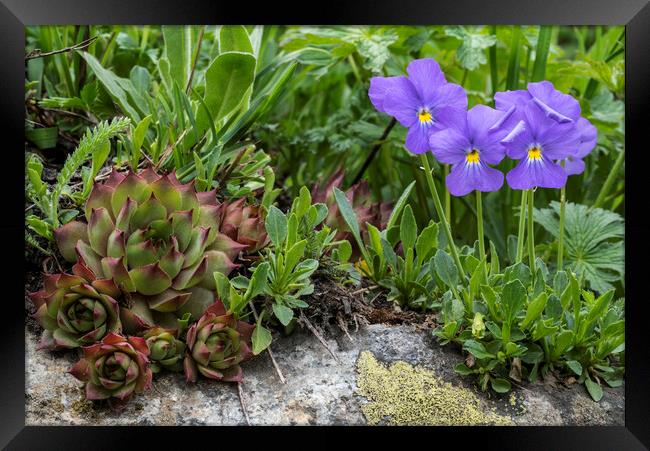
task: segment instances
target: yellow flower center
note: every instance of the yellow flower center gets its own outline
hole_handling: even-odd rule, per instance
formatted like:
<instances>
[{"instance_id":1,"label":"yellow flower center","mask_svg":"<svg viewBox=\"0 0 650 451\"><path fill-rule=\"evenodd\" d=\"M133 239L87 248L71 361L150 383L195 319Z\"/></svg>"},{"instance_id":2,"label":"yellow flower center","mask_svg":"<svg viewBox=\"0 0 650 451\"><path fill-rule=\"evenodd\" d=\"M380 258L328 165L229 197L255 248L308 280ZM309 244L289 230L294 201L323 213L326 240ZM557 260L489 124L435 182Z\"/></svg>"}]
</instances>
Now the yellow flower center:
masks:
<instances>
[{"instance_id":1,"label":"yellow flower center","mask_svg":"<svg viewBox=\"0 0 650 451\"><path fill-rule=\"evenodd\" d=\"M532 147L532 148L528 150L528 158L532 160L540 160L541 158L541 149L537 147Z\"/></svg>"},{"instance_id":2,"label":"yellow flower center","mask_svg":"<svg viewBox=\"0 0 650 451\"><path fill-rule=\"evenodd\" d=\"M466 155L466 159L467 163L479 163L480 159L479 153L478 150L474 149Z\"/></svg>"},{"instance_id":3,"label":"yellow flower center","mask_svg":"<svg viewBox=\"0 0 650 451\"><path fill-rule=\"evenodd\" d=\"M432 121L432 117L431 113L427 110L425 109L421 109L418 113L418 118L421 124L422 123L428 123Z\"/></svg>"}]
</instances>

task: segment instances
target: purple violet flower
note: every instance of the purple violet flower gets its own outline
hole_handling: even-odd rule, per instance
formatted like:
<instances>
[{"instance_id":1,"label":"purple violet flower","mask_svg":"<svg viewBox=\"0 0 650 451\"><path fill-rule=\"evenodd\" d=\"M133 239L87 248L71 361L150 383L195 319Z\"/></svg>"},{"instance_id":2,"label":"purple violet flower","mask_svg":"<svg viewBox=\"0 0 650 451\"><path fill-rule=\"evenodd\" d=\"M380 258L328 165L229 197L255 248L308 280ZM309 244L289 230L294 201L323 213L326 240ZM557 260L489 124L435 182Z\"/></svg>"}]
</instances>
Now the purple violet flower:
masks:
<instances>
[{"instance_id":1,"label":"purple violet flower","mask_svg":"<svg viewBox=\"0 0 650 451\"><path fill-rule=\"evenodd\" d=\"M584 170L585 165L582 159L592 151L596 144L597 138L597 130L588 120L581 117L581 110L579 102L572 96L555 89L552 83L548 81L543 81L528 84L527 90L522 90L499 92L495 94L495 105L497 109L507 113L499 127L512 128L520 121L524 119L524 108L531 100L543 111L546 116L560 123L574 123L580 134L580 143L564 161L564 169L568 175L581 174Z\"/></svg>"},{"instance_id":2,"label":"purple violet flower","mask_svg":"<svg viewBox=\"0 0 650 451\"><path fill-rule=\"evenodd\" d=\"M436 60L429 58L413 60L407 67L408 76L380 77L374 77L370 79L369 97L372 103L378 111L391 115L402 125L409 128L405 144L407 149L413 153L420 154L429 150L428 139L431 132L438 128L439 112L442 108L450 107L465 111L467 107L467 97L465 91L461 86L447 82Z\"/></svg>"},{"instance_id":3,"label":"purple violet flower","mask_svg":"<svg viewBox=\"0 0 650 451\"><path fill-rule=\"evenodd\" d=\"M556 161L573 156L581 141L580 132L573 121L559 122L552 118L541 108L535 100L529 100L523 108L523 117L514 128L501 142L505 146L508 157L520 161L506 176L508 183L511 188L520 190L531 189L535 187L550 188L560 188L564 186L567 180L567 173Z\"/></svg>"},{"instance_id":4,"label":"purple violet flower","mask_svg":"<svg viewBox=\"0 0 650 451\"><path fill-rule=\"evenodd\" d=\"M503 185L504 177L503 173L496 169L490 167L489 164L497 164L505 157L505 149L500 141L507 135L508 130L501 128L493 128L493 125L501 120L505 113L483 105L478 105L467 111L463 111L451 108L440 110L439 121L442 129L431 134L429 141L432 153L441 162L454 165L446 180L446 185L450 193L455 196L463 196L475 190L486 192L497 191Z\"/></svg>"},{"instance_id":5,"label":"purple violet flower","mask_svg":"<svg viewBox=\"0 0 650 451\"><path fill-rule=\"evenodd\" d=\"M568 175L576 175L584 172L585 166L583 159L585 157L593 150L597 142L597 130L595 126L590 123L586 118L579 118L577 122L576 127L580 134L580 143L575 152L564 160L564 169Z\"/></svg>"}]
</instances>

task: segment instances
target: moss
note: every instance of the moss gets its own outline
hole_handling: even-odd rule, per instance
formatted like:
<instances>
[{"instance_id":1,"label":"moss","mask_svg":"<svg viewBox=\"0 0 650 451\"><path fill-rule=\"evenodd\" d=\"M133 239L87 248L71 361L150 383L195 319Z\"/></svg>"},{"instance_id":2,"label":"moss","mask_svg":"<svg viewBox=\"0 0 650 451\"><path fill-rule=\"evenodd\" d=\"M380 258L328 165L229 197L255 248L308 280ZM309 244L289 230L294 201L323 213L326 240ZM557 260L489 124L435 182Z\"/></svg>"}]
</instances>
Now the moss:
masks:
<instances>
[{"instance_id":1,"label":"moss","mask_svg":"<svg viewBox=\"0 0 650 451\"><path fill-rule=\"evenodd\" d=\"M372 353L365 351L360 354L357 364L357 380L358 394L368 399L368 403L361 407L367 422L372 425L378 424L403 425L513 425L512 419L497 414L494 409L486 411L481 407L481 403L474 393L467 389L454 386L437 378L433 372L424 368L412 366L405 362L400 361L387 366L377 361Z\"/></svg>"}]
</instances>

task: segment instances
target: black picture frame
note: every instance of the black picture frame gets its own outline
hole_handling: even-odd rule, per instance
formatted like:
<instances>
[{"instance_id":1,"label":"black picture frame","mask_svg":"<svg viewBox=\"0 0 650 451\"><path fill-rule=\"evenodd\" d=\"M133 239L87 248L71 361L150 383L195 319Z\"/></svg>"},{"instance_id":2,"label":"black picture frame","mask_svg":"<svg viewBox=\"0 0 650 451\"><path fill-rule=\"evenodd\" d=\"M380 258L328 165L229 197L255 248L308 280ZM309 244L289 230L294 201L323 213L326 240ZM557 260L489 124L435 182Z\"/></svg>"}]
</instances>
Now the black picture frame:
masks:
<instances>
[{"instance_id":1,"label":"black picture frame","mask_svg":"<svg viewBox=\"0 0 650 451\"><path fill-rule=\"evenodd\" d=\"M2 166L0 174L2 210L0 252L3 257L1 346L0 369L0 446L7 449L130 449L162 442L169 447L177 440L185 444L184 449L195 448L198 439L205 439L217 446L245 446L240 441L256 435L269 443L282 444L266 427L252 434L215 432L214 428L194 428L184 431L173 428L116 427L25 427L25 383L24 305L20 301L19 255L24 233L23 215L24 199L20 194L25 162L19 149L24 143L24 78L25 26L53 24L279 24L544 24L567 25L626 25L626 147L630 148L626 169L626 228L626 381L625 427L435 428L361 428L379 439L393 438L408 446L405 434L421 433L425 446L436 446L446 439L462 446L507 449L604 449L629 450L650 448L650 348L647 334L648 303L643 286L649 251L647 236L649 231L647 187L650 148L644 133L648 129L650 90L650 6L647 0L543 0L505 0L494 2L475 0L434 1L390 0L355 2L332 1L320 3L282 4L278 2L267 2L253 5L249 2L182 0L119 0L96 2L76 0L0 0L0 112L2 119ZM334 428L339 432L358 432L359 428ZM309 427L310 436L317 431Z\"/></svg>"}]
</instances>

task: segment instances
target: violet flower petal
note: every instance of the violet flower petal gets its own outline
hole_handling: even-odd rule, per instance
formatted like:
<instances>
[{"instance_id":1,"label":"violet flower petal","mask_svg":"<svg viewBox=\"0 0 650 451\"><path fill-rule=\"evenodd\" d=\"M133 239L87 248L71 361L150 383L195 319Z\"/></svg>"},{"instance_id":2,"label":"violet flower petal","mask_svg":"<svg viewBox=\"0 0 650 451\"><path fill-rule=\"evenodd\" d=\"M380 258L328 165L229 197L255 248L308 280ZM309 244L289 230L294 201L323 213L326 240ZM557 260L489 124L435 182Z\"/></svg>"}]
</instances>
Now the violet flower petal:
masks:
<instances>
[{"instance_id":1,"label":"violet flower petal","mask_svg":"<svg viewBox=\"0 0 650 451\"><path fill-rule=\"evenodd\" d=\"M421 99L426 101L429 95L435 87L445 84L446 80L444 74L440 68L439 64L432 58L424 58L422 59L413 60L407 67L407 71L409 79L413 85L418 94Z\"/></svg>"},{"instance_id":2,"label":"violet flower petal","mask_svg":"<svg viewBox=\"0 0 650 451\"><path fill-rule=\"evenodd\" d=\"M503 184L504 176L501 172L488 166L482 162L474 163L470 163L463 161L453 167L446 179L446 186L451 194L458 197L466 195L475 190L486 192L490 192L499 190Z\"/></svg>"},{"instance_id":3,"label":"violet flower petal","mask_svg":"<svg viewBox=\"0 0 650 451\"><path fill-rule=\"evenodd\" d=\"M567 174L561 166L555 163L542 154L541 158L537 159L523 158L516 167L507 173L506 177L508 184L512 189L521 190L531 189L536 187L545 188L553 188L558 189L564 186L567 180Z\"/></svg>"}]
</instances>

